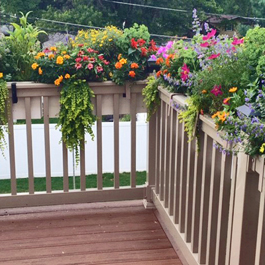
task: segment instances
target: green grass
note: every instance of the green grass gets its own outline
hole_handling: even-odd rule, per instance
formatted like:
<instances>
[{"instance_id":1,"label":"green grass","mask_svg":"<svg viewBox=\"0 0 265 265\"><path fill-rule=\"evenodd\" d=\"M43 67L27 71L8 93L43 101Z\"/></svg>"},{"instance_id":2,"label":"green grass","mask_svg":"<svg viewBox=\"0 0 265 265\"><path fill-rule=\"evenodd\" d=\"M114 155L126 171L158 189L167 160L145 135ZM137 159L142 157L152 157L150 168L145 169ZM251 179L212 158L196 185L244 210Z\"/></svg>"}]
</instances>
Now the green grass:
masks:
<instances>
[{"instance_id":1,"label":"green grass","mask_svg":"<svg viewBox=\"0 0 265 265\"><path fill-rule=\"evenodd\" d=\"M34 178L34 185L35 191L46 191L46 178ZM114 177L113 173L103 173L103 187L113 187L114 183ZM17 179L17 192L28 192L28 179L24 178L20 178L22 179ZM7 180L0 180L0 194L11 193L11 184L9 179ZM97 188L97 175L93 174L86 176L86 188ZM52 177L52 190L63 190L63 177ZM130 173L120 173L120 186L130 186ZM136 181L137 185L141 185L145 184L146 180L146 171L142 172L137 172ZM76 177L75 180L76 185L76 189L80 189L80 177ZM69 177L69 189L73 189L73 177Z\"/></svg>"}]
</instances>

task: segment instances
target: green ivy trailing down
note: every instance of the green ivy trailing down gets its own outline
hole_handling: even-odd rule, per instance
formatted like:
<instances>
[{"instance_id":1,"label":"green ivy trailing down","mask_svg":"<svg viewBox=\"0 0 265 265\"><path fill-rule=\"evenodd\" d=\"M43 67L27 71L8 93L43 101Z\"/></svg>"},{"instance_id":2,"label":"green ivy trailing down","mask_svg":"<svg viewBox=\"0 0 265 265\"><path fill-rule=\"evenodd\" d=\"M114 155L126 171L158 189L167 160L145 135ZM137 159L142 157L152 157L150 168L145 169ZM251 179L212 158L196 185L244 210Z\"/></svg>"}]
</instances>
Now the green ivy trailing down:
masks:
<instances>
[{"instance_id":1,"label":"green ivy trailing down","mask_svg":"<svg viewBox=\"0 0 265 265\"><path fill-rule=\"evenodd\" d=\"M6 104L8 97L8 91L6 82L2 80L0 80L0 150L2 154L6 145L6 142L4 136L4 132L7 132L7 125L6 127L7 121L6 108Z\"/></svg>"},{"instance_id":2,"label":"green ivy trailing down","mask_svg":"<svg viewBox=\"0 0 265 265\"><path fill-rule=\"evenodd\" d=\"M144 97L144 101L146 105L147 109L147 121L149 121L151 117L156 111L160 103L159 92L158 87L158 83L157 79L153 76L151 76L147 78L148 82L147 81L147 86L143 89L142 93Z\"/></svg>"},{"instance_id":3,"label":"green ivy trailing down","mask_svg":"<svg viewBox=\"0 0 265 265\"><path fill-rule=\"evenodd\" d=\"M93 113L93 105L91 100L94 95L86 80L70 80L67 82L65 82L63 88L62 86L60 101L61 107L59 115L59 119L57 127L61 126L62 136L62 140L70 151L74 151L76 156L76 163L79 164L79 151L78 149L84 139L85 134L89 133L93 140L94 136L92 129L92 126L96 119L95 115Z\"/></svg>"}]
</instances>

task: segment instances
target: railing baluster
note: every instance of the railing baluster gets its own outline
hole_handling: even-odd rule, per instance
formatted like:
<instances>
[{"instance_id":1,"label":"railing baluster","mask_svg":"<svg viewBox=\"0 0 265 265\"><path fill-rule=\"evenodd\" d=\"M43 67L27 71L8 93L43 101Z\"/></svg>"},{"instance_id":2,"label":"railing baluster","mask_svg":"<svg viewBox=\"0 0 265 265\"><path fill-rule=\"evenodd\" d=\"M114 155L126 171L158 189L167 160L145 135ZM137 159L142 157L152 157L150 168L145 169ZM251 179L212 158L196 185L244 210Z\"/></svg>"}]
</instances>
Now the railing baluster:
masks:
<instances>
[{"instance_id":1,"label":"railing baluster","mask_svg":"<svg viewBox=\"0 0 265 265\"><path fill-rule=\"evenodd\" d=\"M51 171L50 152L50 139L49 120L49 99L48 97L44 97L43 100L43 106L44 114L43 112L44 118L44 129L45 147L45 156L46 174L46 191L47 193L51 193L51 188L52 190L51 183Z\"/></svg>"},{"instance_id":2,"label":"railing baluster","mask_svg":"<svg viewBox=\"0 0 265 265\"><path fill-rule=\"evenodd\" d=\"M166 103L165 129L165 140L164 138L165 144L165 150L164 155L165 153L164 166L164 205L167 209L168 205L169 191L169 159L171 150L170 145L170 129L171 131L170 124L170 115L168 112L172 113L171 112L171 107L167 104Z\"/></svg>"},{"instance_id":3,"label":"railing baluster","mask_svg":"<svg viewBox=\"0 0 265 265\"><path fill-rule=\"evenodd\" d=\"M15 153L14 133L13 116L13 106L11 101L9 101L9 106L10 106L9 110L8 123L8 128L9 134L8 132L9 146L9 151L10 165L11 183L11 193L12 195L16 195L17 193L17 189L16 172Z\"/></svg>"},{"instance_id":4,"label":"railing baluster","mask_svg":"<svg viewBox=\"0 0 265 265\"><path fill-rule=\"evenodd\" d=\"M210 175L211 169L211 163L213 144L212 138L208 137L208 136L205 132L204 139L204 152L203 157L202 180L201 201L200 214L200 218L199 241L199 251L198 249L199 261L203 265L206 261L206 250L207 244L208 214L209 206L208 202L209 202L210 181L211 173Z\"/></svg>"},{"instance_id":5,"label":"railing baluster","mask_svg":"<svg viewBox=\"0 0 265 265\"><path fill-rule=\"evenodd\" d=\"M69 183L68 166L68 151L64 142L62 143L63 157L63 186L64 192L69 192Z\"/></svg>"},{"instance_id":6,"label":"railing baluster","mask_svg":"<svg viewBox=\"0 0 265 265\"><path fill-rule=\"evenodd\" d=\"M173 219L175 224L179 224L179 219L180 199L180 168L181 152L182 130L182 126L177 117L176 127L176 131L175 156L175 160L174 179L175 186L174 193L174 200Z\"/></svg>"},{"instance_id":7,"label":"railing baluster","mask_svg":"<svg viewBox=\"0 0 265 265\"><path fill-rule=\"evenodd\" d=\"M160 153L160 133L161 127L160 129L161 123L160 125L161 117L161 107L158 107L156 115L156 155L155 172L155 188L156 194L159 194L159 189L160 181L159 183L160 169L160 158L161 160Z\"/></svg>"},{"instance_id":8,"label":"railing baluster","mask_svg":"<svg viewBox=\"0 0 265 265\"><path fill-rule=\"evenodd\" d=\"M193 140L188 144L188 150L187 169L187 176L186 195L186 208L185 213L186 211L185 222L185 232L186 242L190 243L191 241L191 233L192 221L193 197L194 195L193 191L194 171L195 147L196 142L197 141Z\"/></svg>"},{"instance_id":9,"label":"railing baluster","mask_svg":"<svg viewBox=\"0 0 265 265\"><path fill-rule=\"evenodd\" d=\"M210 265L214 264L215 260L216 242L217 217L218 217L219 195L220 185L221 165L222 153L221 153L214 147L213 146L212 157L211 177L210 184L209 206L208 227L207 243L206 258L206 264Z\"/></svg>"},{"instance_id":10,"label":"railing baluster","mask_svg":"<svg viewBox=\"0 0 265 265\"><path fill-rule=\"evenodd\" d=\"M228 222L227 237L226 248L225 265L230 265L231 244L232 242L231 240L232 238L233 217L234 209L236 187L236 183L237 167L238 162L237 161L237 156L233 155L232 159L232 163L231 168L232 166L231 173L231 185L230 194L229 207Z\"/></svg>"},{"instance_id":11,"label":"railing baluster","mask_svg":"<svg viewBox=\"0 0 265 265\"><path fill-rule=\"evenodd\" d=\"M171 118L170 121L171 125L170 136L170 148L169 167L169 204L168 206L170 215L173 215L174 203L174 188L175 168L176 159L175 161L176 136L176 126L177 112L174 110L172 110Z\"/></svg>"},{"instance_id":12,"label":"railing baluster","mask_svg":"<svg viewBox=\"0 0 265 265\"><path fill-rule=\"evenodd\" d=\"M131 186L132 188L136 187L136 94L134 93L131 94L130 105L131 123Z\"/></svg>"},{"instance_id":13,"label":"railing baluster","mask_svg":"<svg viewBox=\"0 0 265 265\"><path fill-rule=\"evenodd\" d=\"M164 155L165 147L165 119L166 111L165 109L166 103L163 103L165 102L161 100L161 112L160 119L161 117L160 126L160 153L159 178L159 197L162 202L164 199L164 163L165 159Z\"/></svg>"},{"instance_id":14,"label":"railing baluster","mask_svg":"<svg viewBox=\"0 0 265 265\"><path fill-rule=\"evenodd\" d=\"M85 139L81 141L80 148L80 187L81 191L85 191L86 189L86 182L85 165Z\"/></svg>"},{"instance_id":15,"label":"railing baluster","mask_svg":"<svg viewBox=\"0 0 265 265\"><path fill-rule=\"evenodd\" d=\"M180 204L179 211L179 228L181 233L185 232L185 213L186 193L187 173L187 146L188 146L187 142L188 140L187 135L184 128L184 123L182 123L181 126L181 148L180 167L180 201L179 206Z\"/></svg>"},{"instance_id":16,"label":"railing baluster","mask_svg":"<svg viewBox=\"0 0 265 265\"><path fill-rule=\"evenodd\" d=\"M231 172L232 160L232 156L228 156L223 153L221 164L221 171L220 190L219 201L217 230L216 251L215 264L220 265L225 263L226 248L227 238L228 225L229 205L230 198L231 182Z\"/></svg>"},{"instance_id":17,"label":"railing baluster","mask_svg":"<svg viewBox=\"0 0 265 265\"><path fill-rule=\"evenodd\" d=\"M192 221L191 240L191 244L192 252L194 253L198 253L199 232L200 216L200 209L201 204L200 202L201 198L201 194L202 172L202 168L203 158L204 148L203 150L204 142L204 136L203 132L201 132L199 138L199 144L197 141L196 145L200 144L200 151L195 153L194 167L194 171L193 198L193 208Z\"/></svg>"},{"instance_id":18,"label":"railing baluster","mask_svg":"<svg viewBox=\"0 0 265 265\"><path fill-rule=\"evenodd\" d=\"M114 112L114 188L117 189L118 189L120 185L119 182L119 94L114 94L113 106Z\"/></svg>"},{"instance_id":19,"label":"railing baluster","mask_svg":"<svg viewBox=\"0 0 265 265\"><path fill-rule=\"evenodd\" d=\"M27 139L27 143L28 161L28 174L29 190L29 194L34 194L34 182L33 163L33 159L32 140L32 133L31 114L31 100L28 96L28 98L25 98L25 107L26 121Z\"/></svg>"},{"instance_id":20,"label":"railing baluster","mask_svg":"<svg viewBox=\"0 0 265 265\"><path fill-rule=\"evenodd\" d=\"M103 173L102 166L102 95L97 95L96 98L96 104L97 122L97 186L98 190L102 190L103 188L103 182L102 171Z\"/></svg>"},{"instance_id":21,"label":"railing baluster","mask_svg":"<svg viewBox=\"0 0 265 265\"><path fill-rule=\"evenodd\" d=\"M265 219L265 182L263 179L263 185L261 194L260 198L259 217L258 225L257 238L256 248L255 261L255 265L261 265L265 264ZM261 177L264 178L264 172Z\"/></svg>"}]
</instances>

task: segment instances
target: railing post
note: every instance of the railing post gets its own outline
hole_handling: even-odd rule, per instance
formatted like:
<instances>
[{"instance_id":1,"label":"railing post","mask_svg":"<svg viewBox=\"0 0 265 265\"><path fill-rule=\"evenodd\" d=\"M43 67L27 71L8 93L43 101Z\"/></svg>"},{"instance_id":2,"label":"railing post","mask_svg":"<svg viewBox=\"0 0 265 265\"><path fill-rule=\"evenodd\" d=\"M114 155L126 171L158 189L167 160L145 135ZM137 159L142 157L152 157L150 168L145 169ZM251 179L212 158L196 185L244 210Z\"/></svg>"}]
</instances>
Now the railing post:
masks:
<instances>
[{"instance_id":1,"label":"railing post","mask_svg":"<svg viewBox=\"0 0 265 265\"><path fill-rule=\"evenodd\" d=\"M148 149L147 156L147 181L146 196L144 200L144 204L145 208L154 208L154 206L152 202L151 193L152 189L155 185L155 168L156 148L156 116L157 115L153 114L150 119L148 126L148 130L147 137L148 137L147 142L147 151Z\"/></svg>"}]
</instances>

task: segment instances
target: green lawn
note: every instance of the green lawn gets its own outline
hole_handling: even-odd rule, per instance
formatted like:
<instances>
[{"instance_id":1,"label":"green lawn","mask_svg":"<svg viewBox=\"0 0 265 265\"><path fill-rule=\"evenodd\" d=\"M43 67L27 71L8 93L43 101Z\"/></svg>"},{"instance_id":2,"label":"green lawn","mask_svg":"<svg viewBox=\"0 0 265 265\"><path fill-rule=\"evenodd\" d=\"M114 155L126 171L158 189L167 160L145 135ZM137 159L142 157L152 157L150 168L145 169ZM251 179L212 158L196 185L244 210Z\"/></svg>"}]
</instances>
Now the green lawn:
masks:
<instances>
[{"instance_id":1,"label":"green lawn","mask_svg":"<svg viewBox=\"0 0 265 265\"><path fill-rule=\"evenodd\" d=\"M46 191L46 178L35 178L34 183L35 191ZM17 192L28 192L28 179L24 178L20 178L22 179L17 179ZM113 173L104 173L103 176L103 187L113 187L114 177ZM97 188L97 175L93 174L86 176L86 188ZM52 177L52 190L63 190L63 177ZM0 194L7 193L11 193L11 189L10 180L0 180ZM130 173L120 173L120 186L130 186ZM145 184L146 180L146 171L142 172L137 172L137 177L136 179L137 185L141 185ZM76 185L76 189L80 189L80 177L76 177L75 180ZM73 189L73 177L69 177L69 189Z\"/></svg>"}]
</instances>

